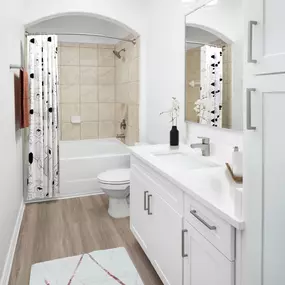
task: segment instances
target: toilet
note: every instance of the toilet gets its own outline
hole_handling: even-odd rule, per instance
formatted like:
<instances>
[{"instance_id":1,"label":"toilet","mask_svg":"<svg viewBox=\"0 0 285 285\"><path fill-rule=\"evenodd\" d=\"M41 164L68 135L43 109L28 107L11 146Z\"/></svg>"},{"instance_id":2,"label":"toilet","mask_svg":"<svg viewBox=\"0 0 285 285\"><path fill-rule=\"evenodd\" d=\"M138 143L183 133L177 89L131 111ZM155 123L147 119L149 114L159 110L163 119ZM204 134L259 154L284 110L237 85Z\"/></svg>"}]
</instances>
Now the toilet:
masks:
<instances>
[{"instance_id":1,"label":"toilet","mask_svg":"<svg viewBox=\"0 0 285 285\"><path fill-rule=\"evenodd\" d=\"M111 217L116 218L123 218L129 216L129 205L130 183L130 169L113 169L100 173L97 178L101 189L104 193L108 195L109 199L109 205L108 212Z\"/></svg>"}]
</instances>

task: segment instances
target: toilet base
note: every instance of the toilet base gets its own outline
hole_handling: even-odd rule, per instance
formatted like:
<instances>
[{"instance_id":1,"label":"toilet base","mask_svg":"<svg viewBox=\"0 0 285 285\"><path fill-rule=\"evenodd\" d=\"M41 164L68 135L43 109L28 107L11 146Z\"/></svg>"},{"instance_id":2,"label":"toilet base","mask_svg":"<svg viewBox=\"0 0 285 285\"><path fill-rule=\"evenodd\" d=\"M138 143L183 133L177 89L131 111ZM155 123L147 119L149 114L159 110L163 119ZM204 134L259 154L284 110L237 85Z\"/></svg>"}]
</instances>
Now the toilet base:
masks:
<instances>
[{"instance_id":1,"label":"toilet base","mask_svg":"<svg viewBox=\"0 0 285 285\"><path fill-rule=\"evenodd\" d=\"M124 218L129 216L129 204L127 200L127 198L115 198L109 197L109 205L108 212L111 217L116 218Z\"/></svg>"}]
</instances>

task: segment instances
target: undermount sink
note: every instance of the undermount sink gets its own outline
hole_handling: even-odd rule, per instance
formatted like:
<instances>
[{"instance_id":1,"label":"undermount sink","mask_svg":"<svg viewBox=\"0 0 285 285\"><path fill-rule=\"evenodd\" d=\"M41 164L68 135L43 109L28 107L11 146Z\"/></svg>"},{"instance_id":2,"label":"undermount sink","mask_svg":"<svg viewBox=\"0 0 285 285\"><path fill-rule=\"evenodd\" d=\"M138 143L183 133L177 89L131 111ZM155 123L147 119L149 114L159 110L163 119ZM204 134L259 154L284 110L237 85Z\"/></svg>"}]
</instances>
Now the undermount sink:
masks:
<instances>
[{"instance_id":1,"label":"undermount sink","mask_svg":"<svg viewBox=\"0 0 285 285\"><path fill-rule=\"evenodd\" d=\"M159 152L155 153L151 153L156 157L162 162L166 164L173 165L171 166L189 170L205 168L214 167L218 167L219 165L211 161L209 161L205 158L204 157L200 157L197 155L184 152Z\"/></svg>"}]
</instances>

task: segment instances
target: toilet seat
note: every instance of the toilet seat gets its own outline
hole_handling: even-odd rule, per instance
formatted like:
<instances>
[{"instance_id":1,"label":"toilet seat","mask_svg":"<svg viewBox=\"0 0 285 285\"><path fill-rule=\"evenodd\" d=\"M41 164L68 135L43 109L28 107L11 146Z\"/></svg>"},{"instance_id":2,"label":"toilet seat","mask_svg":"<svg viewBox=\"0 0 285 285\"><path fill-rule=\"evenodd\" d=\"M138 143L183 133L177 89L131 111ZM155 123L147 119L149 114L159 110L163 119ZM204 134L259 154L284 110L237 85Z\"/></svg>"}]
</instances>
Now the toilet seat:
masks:
<instances>
[{"instance_id":1,"label":"toilet seat","mask_svg":"<svg viewBox=\"0 0 285 285\"><path fill-rule=\"evenodd\" d=\"M128 185L130 182L130 169L115 169L113 170L109 170L99 174L97 178L98 178L98 180L101 184L116 185Z\"/></svg>"}]
</instances>

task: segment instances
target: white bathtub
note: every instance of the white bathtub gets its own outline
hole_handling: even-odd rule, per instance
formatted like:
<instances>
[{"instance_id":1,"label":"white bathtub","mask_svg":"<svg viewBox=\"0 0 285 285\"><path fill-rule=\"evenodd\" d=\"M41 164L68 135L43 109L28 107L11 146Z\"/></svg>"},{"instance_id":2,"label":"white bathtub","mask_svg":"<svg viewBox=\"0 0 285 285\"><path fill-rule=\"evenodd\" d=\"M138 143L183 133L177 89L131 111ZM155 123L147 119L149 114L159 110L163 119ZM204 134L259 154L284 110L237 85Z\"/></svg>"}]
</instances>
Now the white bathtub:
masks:
<instances>
[{"instance_id":1,"label":"white bathtub","mask_svg":"<svg viewBox=\"0 0 285 285\"><path fill-rule=\"evenodd\" d=\"M109 169L120 168L126 168L130 167L130 152L127 146L120 142L119 140L111 138L111 139L86 140L76 141L60 141L60 197L76 196L100 193L100 188L97 181L98 174Z\"/></svg>"}]
</instances>

